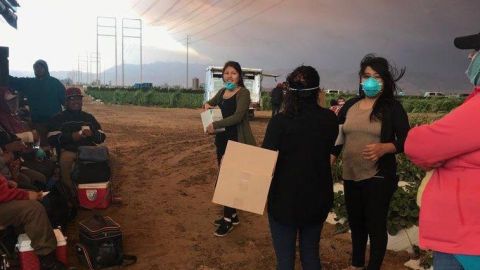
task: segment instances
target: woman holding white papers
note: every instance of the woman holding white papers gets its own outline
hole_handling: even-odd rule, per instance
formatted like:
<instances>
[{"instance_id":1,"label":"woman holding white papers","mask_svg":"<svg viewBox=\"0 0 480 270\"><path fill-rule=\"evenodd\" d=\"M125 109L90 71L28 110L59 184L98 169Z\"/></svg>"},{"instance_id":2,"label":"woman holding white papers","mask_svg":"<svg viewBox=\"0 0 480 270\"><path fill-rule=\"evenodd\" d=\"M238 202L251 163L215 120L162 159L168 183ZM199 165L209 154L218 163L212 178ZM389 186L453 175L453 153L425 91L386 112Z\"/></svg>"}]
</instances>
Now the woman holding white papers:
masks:
<instances>
[{"instance_id":1,"label":"woman holding white papers","mask_svg":"<svg viewBox=\"0 0 480 270\"><path fill-rule=\"evenodd\" d=\"M333 203L333 184L330 161L330 154L338 134L338 121L336 115L330 110L320 107L317 102L318 96L321 91L319 87L320 78L316 70L309 66L299 66L287 78L288 84L284 111L274 116L269 122L262 147L273 150L279 151L278 159L270 188L268 199L268 211L270 228L277 261L277 270L294 269L295 261L295 250L298 232L301 262L303 270L316 270L321 269L319 249L321 230Z\"/></svg>"},{"instance_id":2,"label":"woman holding white papers","mask_svg":"<svg viewBox=\"0 0 480 270\"><path fill-rule=\"evenodd\" d=\"M370 239L370 254L367 269L372 270L377 270L381 268L387 245L387 217L391 198L397 187L398 181L395 154L403 152L403 147L409 128L408 117L400 102L395 99L394 94L397 88L396 82L404 75L404 68L399 72L384 58L369 54L363 58L360 65L359 78L363 90L360 96L347 101L340 111L338 116L343 128L344 142L337 146L334 152L337 157L343 147L343 172L345 199L352 240L352 258L350 270L365 269L365 256L367 239Z\"/></svg>"},{"instance_id":3,"label":"woman holding white papers","mask_svg":"<svg viewBox=\"0 0 480 270\"><path fill-rule=\"evenodd\" d=\"M224 66L222 73L223 75L224 87L210 100L204 104L204 110L211 109L217 106L221 109L223 119L212 123L207 128L208 134L215 134L215 141L217 157L219 165L225 152L228 140L230 140L251 145L256 145L249 123L248 114L250 103L250 91L244 87L242 68L239 63L232 61L228 61ZM233 226L239 224L239 220L236 209L228 207L224 207L224 216L214 221L214 225L218 227L213 235L217 236L226 236L233 228ZM225 128L225 131L215 133L215 130Z\"/></svg>"}]
</instances>

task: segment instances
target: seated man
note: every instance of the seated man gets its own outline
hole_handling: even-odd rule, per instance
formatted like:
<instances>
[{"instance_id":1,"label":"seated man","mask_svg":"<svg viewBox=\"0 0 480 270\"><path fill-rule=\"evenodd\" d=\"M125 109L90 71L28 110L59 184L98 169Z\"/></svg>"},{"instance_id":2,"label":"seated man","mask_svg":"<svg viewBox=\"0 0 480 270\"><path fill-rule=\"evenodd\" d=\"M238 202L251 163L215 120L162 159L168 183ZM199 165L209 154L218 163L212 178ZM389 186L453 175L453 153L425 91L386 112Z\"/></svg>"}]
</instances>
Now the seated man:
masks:
<instances>
[{"instance_id":1,"label":"seated man","mask_svg":"<svg viewBox=\"0 0 480 270\"><path fill-rule=\"evenodd\" d=\"M39 182L45 184L46 180L52 176L55 168L55 163L49 160L37 158L45 154L42 149L35 149L34 145L38 143L39 137L37 132L29 128L28 125L20 120L17 115L18 107L18 96L12 94L8 88L0 87L0 132L9 133L2 135L4 139L0 140L0 146L2 141L6 140L8 143L8 137L11 140L16 140L21 139L27 147L16 156L22 158L21 166L20 179L26 182L25 178L30 179L28 182ZM3 174L9 179L11 179L8 174ZM0 169L2 173L4 172Z\"/></svg>"},{"instance_id":2,"label":"seated man","mask_svg":"<svg viewBox=\"0 0 480 270\"><path fill-rule=\"evenodd\" d=\"M66 90L66 110L58 114L51 119L48 126L48 142L57 149L59 155L61 179L68 188L73 191L73 186L71 178L72 168L76 159L76 153L79 146L96 145L104 142L106 136L102 131L100 125L93 115L82 111L82 100L83 96L80 89L72 87Z\"/></svg>"},{"instance_id":3,"label":"seated man","mask_svg":"<svg viewBox=\"0 0 480 270\"><path fill-rule=\"evenodd\" d=\"M43 174L27 168L23 168L20 156L26 149L25 145L16 135L8 132L0 122L0 150L2 153L0 156L0 173L9 180L14 180L18 182L22 188L36 190L38 186L43 186L46 182L46 178Z\"/></svg>"},{"instance_id":4,"label":"seated man","mask_svg":"<svg viewBox=\"0 0 480 270\"><path fill-rule=\"evenodd\" d=\"M0 174L0 227L14 226L15 228L25 232L31 240L31 245L35 252L39 258L42 270L62 270L67 269L63 264L56 259L56 254L57 242L44 207L37 201L42 199L42 192L27 191L16 188L16 183L12 181L8 181Z\"/></svg>"}]
</instances>

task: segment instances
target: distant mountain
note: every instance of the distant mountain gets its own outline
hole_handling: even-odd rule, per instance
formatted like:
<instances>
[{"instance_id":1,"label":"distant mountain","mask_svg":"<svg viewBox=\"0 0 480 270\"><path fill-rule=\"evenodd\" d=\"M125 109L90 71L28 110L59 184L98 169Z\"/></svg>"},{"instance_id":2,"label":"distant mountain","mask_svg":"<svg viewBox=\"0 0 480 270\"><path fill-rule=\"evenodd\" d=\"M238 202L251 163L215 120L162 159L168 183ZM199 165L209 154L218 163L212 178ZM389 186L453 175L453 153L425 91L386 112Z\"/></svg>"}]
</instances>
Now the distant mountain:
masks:
<instances>
[{"instance_id":1,"label":"distant mountain","mask_svg":"<svg viewBox=\"0 0 480 270\"><path fill-rule=\"evenodd\" d=\"M441 91L447 93L465 93L470 91L472 87L469 84L465 76L462 72L451 74L447 77L434 73L418 72L408 68L405 76L400 81L399 86L408 94L421 94L427 91ZM157 62L143 65L143 82L150 82L156 85L162 85L167 84L171 86L176 85L185 86L186 76L186 67L185 63L177 62ZM325 88L348 90L355 92L358 90L358 75L351 72L323 69L318 69L321 79L321 86ZM140 81L140 69L139 65L126 64L124 67L125 75L124 79L126 87ZM284 81L291 69L266 69L265 67L264 71L269 74L281 75L276 81L272 78L264 78L263 85L267 89L271 88L278 82ZM189 86L192 86L192 78L196 77L199 78L201 83L205 81L205 72L207 65L203 64L194 63L189 65ZM115 67L107 69L104 73L99 74L99 80L103 83L115 85ZM52 71L51 75L59 79L64 79L69 78L76 82L78 73L74 71ZM13 76L33 76L33 71L10 71ZM122 67L118 65L118 85L122 85ZM80 74L81 82L86 83L87 74L83 72ZM96 80L96 74L89 72L89 82Z\"/></svg>"}]
</instances>

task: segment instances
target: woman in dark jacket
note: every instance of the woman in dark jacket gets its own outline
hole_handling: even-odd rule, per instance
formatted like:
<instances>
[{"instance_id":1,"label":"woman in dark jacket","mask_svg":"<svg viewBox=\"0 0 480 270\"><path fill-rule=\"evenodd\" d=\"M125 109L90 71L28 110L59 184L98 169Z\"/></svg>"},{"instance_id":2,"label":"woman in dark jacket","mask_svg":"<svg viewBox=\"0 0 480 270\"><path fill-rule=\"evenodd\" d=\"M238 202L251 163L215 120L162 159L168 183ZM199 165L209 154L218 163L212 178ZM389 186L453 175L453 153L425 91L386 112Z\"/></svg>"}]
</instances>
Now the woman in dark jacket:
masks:
<instances>
[{"instance_id":1,"label":"woman in dark jacket","mask_svg":"<svg viewBox=\"0 0 480 270\"><path fill-rule=\"evenodd\" d=\"M269 122L262 147L279 151L279 155L269 193L268 200L268 209L270 228L277 261L277 269L294 269L296 239L299 231L301 264L304 270L321 269L319 254L319 246L321 230L333 203L333 187L330 163L330 156L338 131L338 121L334 113L319 106L317 101L320 90L319 85L320 78L316 70L309 66L299 66L287 78L288 85L284 111L274 116Z\"/></svg>"},{"instance_id":2,"label":"woman in dark jacket","mask_svg":"<svg viewBox=\"0 0 480 270\"><path fill-rule=\"evenodd\" d=\"M349 100L342 108L339 113L339 121L342 126L344 143L336 148L334 152L337 156L343 148L343 170L342 177L344 181L345 199L352 240L352 257L351 266L345 269L364 269L367 239L370 238L370 255L367 269L371 270L380 269L385 254L387 243L387 229L386 225L390 201L398 183L395 154L403 152L403 147L409 128L408 116L400 103L395 99L394 94L397 88L396 83L404 74L404 68L399 72L384 58L369 54L361 61L359 76L362 89L360 96Z\"/></svg>"},{"instance_id":3,"label":"woman in dark jacket","mask_svg":"<svg viewBox=\"0 0 480 270\"><path fill-rule=\"evenodd\" d=\"M208 133L215 134L215 142L218 163L219 165L225 152L228 140L230 140L251 145L256 145L249 123L248 114L250 103L250 94L249 90L245 88L243 81L243 75L241 67L239 63L232 61L228 61L224 66L222 73L225 87L219 90L217 94L210 100L204 104L204 109L210 109L218 106L222 112L223 119L212 123L207 128ZM233 226L239 224L239 220L236 209L228 207L224 207L224 216L214 221L214 225L218 227L213 235L217 236L226 236L233 228ZM226 130L216 133L215 130L223 128Z\"/></svg>"}]
</instances>

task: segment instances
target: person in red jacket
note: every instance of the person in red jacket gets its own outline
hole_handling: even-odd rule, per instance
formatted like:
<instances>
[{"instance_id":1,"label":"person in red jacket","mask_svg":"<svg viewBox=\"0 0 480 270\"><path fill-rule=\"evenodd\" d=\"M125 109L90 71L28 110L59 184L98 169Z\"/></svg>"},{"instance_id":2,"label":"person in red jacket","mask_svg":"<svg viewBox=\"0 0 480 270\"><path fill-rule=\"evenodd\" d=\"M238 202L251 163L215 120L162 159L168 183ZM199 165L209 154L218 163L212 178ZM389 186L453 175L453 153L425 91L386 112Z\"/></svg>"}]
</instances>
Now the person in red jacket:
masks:
<instances>
[{"instance_id":1,"label":"person in red jacket","mask_svg":"<svg viewBox=\"0 0 480 270\"><path fill-rule=\"evenodd\" d=\"M39 258L42 270L67 270L66 266L57 260L55 253L57 245L56 239L51 226L46 212L40 201L42 198L42 193L18 189L16 183L12 181L8 181L4 176L0 175L0 227L14 226L17 229L26 233L31 240L31 245L35 252Z\"/></svg>"},{"instance_id":2,"label":"person in red jacket","mask_svg":"<svg viewBox=\"0 0 480 270\"><path fill-rule=\"evenodd\" d=\"M468 79L474 86L474 90L463 104L432 124L420 126L412 129L408 135L405 145L405 153L413 163L428 170L434 168L433 172L422 193L419 220L419 244L421 248L434 250L434 270L476 270L480 268L480 128L477 121L480 117L480 34L456 38L454 43L457 48L473 50L468 57L471 61L466 72Z\"/></svg>"}]
</instances>

